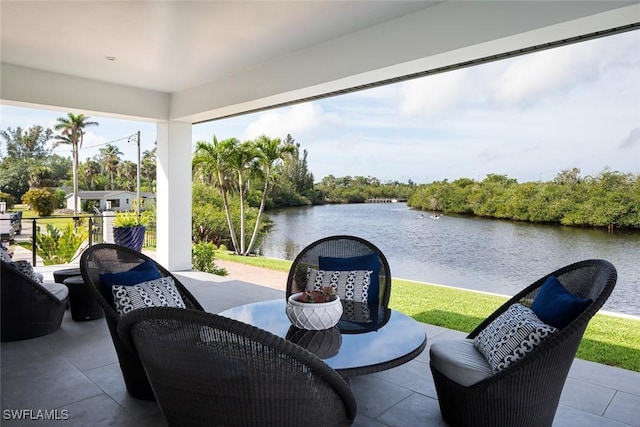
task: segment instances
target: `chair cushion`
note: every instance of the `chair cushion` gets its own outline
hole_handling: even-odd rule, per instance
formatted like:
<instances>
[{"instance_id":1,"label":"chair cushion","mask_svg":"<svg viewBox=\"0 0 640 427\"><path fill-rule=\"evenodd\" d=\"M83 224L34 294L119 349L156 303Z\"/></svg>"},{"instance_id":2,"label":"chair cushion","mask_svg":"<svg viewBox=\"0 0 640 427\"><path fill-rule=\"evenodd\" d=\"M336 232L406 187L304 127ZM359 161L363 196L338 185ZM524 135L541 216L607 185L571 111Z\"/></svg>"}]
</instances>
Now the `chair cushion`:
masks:
<instances>
[{"instance_id":1,"label":"chair cushion","mask_svg":"<svg viewBox=\"0 0 640 427\"><path fill-rule=\"evenodd\" d=\"M357 302L368 303L370 294L372 270L335 271L329 270L316 270L312 268L308 268L307 273L307 290L319 290L324 287L332 287L337 293L341 300Z\"/></svg>"},{"instance_id":2,"label":"chair cushion","mask_svg":"<svg viewBox=\"0 0 640 427\"><path fill-rule=\"evenodd\" d=\"M129 286L152 280L161 278L162 275L153 261L148 260L129 270L117 273L101 273L99 276L105 295L110 295L112 291L112 286L119 285Z\"/></svg>"},{"instance_id":3,"label":"chair cushion","mask_svg":"<svg viewBox=\"0 0 640 427\"><path fill-rule=\"evenodd\" d=\"M494 372L499 372L524 357L548 337L555 333L557 329L542 322L529 307L516 303L511 306L494 320L474 338L474 345L485 357Z\"/></svg>"},{"instance_id":4,"label":"chair cushion","mask_svg":"<svg viewBox=\"0 0 640 427\"><path fill-rule=\"evenodd\" d=\"M469 339L452 339L433 342L430 348L430 357L433 367L439 372L451 380L463 386L470 386L492 376L493 372L485 357L475 348L473 340Z\"/></svg>"},{"instance_id":5,"label":"chair cushion","mask_svg":"<svg viewBox=\"0 0 640 427\"><path fill-rule=\"evenodd\" d=\"M114 305L117 312L122 315L135 309L147 307L171 307L186 308L179 292L175 285L172 277L164 277L157 279L148 281L132 285L113 285L112 290L114 301Z\"/></svg>"},{"instance_id":6,"label":"chair cushion","mask_svg":"<svg viewBox=\"0 0 640 427\"><path fill-rule=\"evenodd\" d=\"M50 292L60 301L62 301L68 297L69 291L66 285L51 282L45 282L40 285Z\"/></svg>"},{"instance_id":7,"label":"chair cushion","mask_svg":"<svg viewBox=\"0 0 640 427\"><path fill-rule=\"evenodd\" d=\"M319 270L334 271L338 270L343 271L368 270L372 271L371 276L371 281L369 289L369 303L377 305L379 300L379 261L377 253L373 253L366 255L346 258L330 257L326 257L320 256L318 265Z\"/></svg>"},{"instance_id":8,"label":"chair cushion","mask_svg":"<svg viewBox=\"0 0 640 427\"><path fill-rule=\"evenodd\" d=\"M544 322L559 329L564 328L583 312L593 301L587 298L582 298L575 296L567 290L555 276L550 276L543 284L531 306L531 308L538 317Z\"/></svg>"}]
</instances>

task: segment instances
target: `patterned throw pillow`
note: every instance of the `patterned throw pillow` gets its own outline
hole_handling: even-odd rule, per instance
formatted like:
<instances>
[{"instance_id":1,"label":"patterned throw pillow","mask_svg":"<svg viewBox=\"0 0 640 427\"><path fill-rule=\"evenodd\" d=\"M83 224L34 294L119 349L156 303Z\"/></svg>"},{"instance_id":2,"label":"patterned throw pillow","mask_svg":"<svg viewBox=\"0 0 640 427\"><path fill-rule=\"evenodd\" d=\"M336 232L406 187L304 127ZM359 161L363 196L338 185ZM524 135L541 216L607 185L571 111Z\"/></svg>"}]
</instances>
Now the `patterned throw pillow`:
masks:
<instances>
[{"instance_id":1,"label":"patterned throw pillow","mask_svg":"<svg viewBox=\"0 0 640 427\"><path fill-rule=\"evenodd\" d=\"M557 329L542 322L531 309L521 304L514 304L492 322L474 338L474 346L485 356L493 371L497 373L524 357L548 337L555 333Z\"/></svg>"},{"instance_id":2,"label":"patterned throw pillow","mask_svg":"<svg viewBox=\"0 0 640 427\"><path fill-rule=\"evenodd\" d=\"M18 260L14 262L15 269L16 268L25 275L38 283L42 284L42 276L34 271L33 267L29 261L23 260Z\"/></svg>"},{"instance_id":3,"label":"patterned throw pillow","mask_svg":"<svg viewBox=\"0 0 640 427\"><path fill-rule=\"evenodd\" d=\"M172 277L165 277L158 279L152 280L134 285L116 285L112 286L112 290L114 298L114 304L117 311L120 315L127 313L135 309L147 307L171 307L186 308Z\"/></svg>"},{"instance_id":4,"label":"patterned throw pillow","mask_svg":"<svg viewBox=\"0 0 640 427\"><path fill-rule=\"evenodd\" d=\"M8 250L4 245L0 245L0 260L1 260L9 264L13 265L13 260Z\"/></svg>"},{"instance_id":5,"label":"patterned throw pillow","mask_svg":"<svg viewBox=\"0 0 640 427\"><path fill-rule=\"evenodd\" d=\"M330 286L335 289L340 299L344 301L359 302L366 304L368 302L372 271L368 270L339 271L321 270L316 270L312 268L308 268L307 275L307 290L318 290L322 287Z\"/></svg>"}]
</instances>

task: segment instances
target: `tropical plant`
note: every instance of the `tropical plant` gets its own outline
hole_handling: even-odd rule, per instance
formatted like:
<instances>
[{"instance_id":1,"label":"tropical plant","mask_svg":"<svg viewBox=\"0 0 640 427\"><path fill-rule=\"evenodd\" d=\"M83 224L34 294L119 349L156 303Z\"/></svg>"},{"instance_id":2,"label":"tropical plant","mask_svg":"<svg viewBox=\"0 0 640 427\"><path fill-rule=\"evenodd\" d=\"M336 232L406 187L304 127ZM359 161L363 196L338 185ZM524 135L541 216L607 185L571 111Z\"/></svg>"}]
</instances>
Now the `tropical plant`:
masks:
<instances>
[{"instance_id":1,"label":"tropical plant","mask_svg":"<svg viewBox=\"0 0 640 427\"><path fill-rule=\"evenodd\" d=\"M150 222L149 213L146 211L141 211L139 215L132 211L125 212L116 212L114 219L113 226L117 228L124 228L142 226L148 226Z\"/></svg>"},{"instance_id":2,"label":"tropical plant","mask_svg":"<svg viewBox=\"0 0 640 427\"><path fill-rule=\"evenodd\" d=\"M255 140L255 146L258 156L258 165L261 177L264 182L258 214L250 241L244 253L245 256L250 253L256 241L261 223L261 218L264 211L268 193L274 183L272 173L275 166L282 163L285 157L292 156L297 153L296 147L291 144L283 144L279 138L272 139L263 134Z\"/></svg>"},{"instance_id":3,"label":"tropical plant","mask_svg":"<svg viewBox=\"0 0 640 427\"><path fill-rule=\"evenodd\" d=\"M198 141L196 147L195 154L192 162L194 173L202 182L215 185L219 190L223 200L223 206L232 244L237 253L239 247L237 241L230 210L228 198L228 183L230 171L229 165L227 159L232 148L236 143L236 139L230 139L219 142L214 134L211 144L205 141Z\"/></svg>"},{"instance_id":4,"label":"tropical plant","mask_svg":"<svg viewBox=\"0 0 640 427\"><path fill-rule=\"evenodd\" d=\"M73 199L74 213L78 214L78 166L79 168L78 152L82 145L85 132L84 129L89 126L98 126L98 122L88 120L91 118L82 114L75 115L72 113L68 113L67 117L62 117L58 118L54 130L62 132L55 137L55 146L62 144L70 144L72 148L73 187Z\"/></svg>"},{"instance_id":5,"label":"tropical plant","mask_svg":"<svg viewBox=\"0 0 640 427\"><path fill-rule=\"evenodd\" d=\"M77 253L80 246L88 237L88 227L75 226L69 221L62 231L51 224L46 225L46 233L42 233L40 227L37 227L35 239L38 255L42 257L45 265L60 264L66 264L73 260L74 255Z\"/></svg>"},{"instance_id":6,"label":"tropical plant","mask_svg":"<svg viewBox=\"0 0 640 427\"><path fill-rule=\"evenodd\" d=\"M91 190L95 190L95 181L96 177L100 175L100 163L92 159L88 159L83 166L84 168L84 172L83 174L86 181L87 188Z\"/></svg>"}]
</instances>

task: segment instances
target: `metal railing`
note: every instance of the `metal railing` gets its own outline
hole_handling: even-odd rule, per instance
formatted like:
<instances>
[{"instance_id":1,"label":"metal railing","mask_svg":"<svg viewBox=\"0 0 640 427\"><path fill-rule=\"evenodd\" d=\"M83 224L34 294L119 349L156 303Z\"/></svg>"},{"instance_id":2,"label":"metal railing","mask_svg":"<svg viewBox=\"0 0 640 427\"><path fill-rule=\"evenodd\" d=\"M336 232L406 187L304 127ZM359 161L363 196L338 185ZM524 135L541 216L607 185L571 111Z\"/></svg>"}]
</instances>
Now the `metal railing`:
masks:
<instances>
[{"instance_id":1,"label":"metal railing","mask_svg":"<svg viewBox=\"0 0 640 427\"><path fill-rule=\"evenodd\" d=\"M87 227L87 245L91 246L96 243L101 243L103 239L102 224L104 219L99 215L73 215L71 216L39 217L22 217L19 228L15 223L15 219L10 219L0 218L0 221L10 221L10 224L14 231L13 233L3 233L2 240L12 243L30 243L31 249L31 261L33 266L37 265L38 246L37 241L38 232L45 236L42 243L52 251L57 250L53 246L60 243L59 238L65 231L57 226L53 233L58 233L58 243L55 237L45 233L46 230L42 230L43 224L47 224L53 221L66 220L72 220L74 228L81 227ZM59 254L66 259L75 255L68 253ZM6 224L0 224L3 230L6 228ZM80 249L84 243L80 242ZM17 233L17 228L21 229ZM42 228L38 231L39 226ZM79 248L74 249L76 252Z\"/></svg>"}]
</instances>

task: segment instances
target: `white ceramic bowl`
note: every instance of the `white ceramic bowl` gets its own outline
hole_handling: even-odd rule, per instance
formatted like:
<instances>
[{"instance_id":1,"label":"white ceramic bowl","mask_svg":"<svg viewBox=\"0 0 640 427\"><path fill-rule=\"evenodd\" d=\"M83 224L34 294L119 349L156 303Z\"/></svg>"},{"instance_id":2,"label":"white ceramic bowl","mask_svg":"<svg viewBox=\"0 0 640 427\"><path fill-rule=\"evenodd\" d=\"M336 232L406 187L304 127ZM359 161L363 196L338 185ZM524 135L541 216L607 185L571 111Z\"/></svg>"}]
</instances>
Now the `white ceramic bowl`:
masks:
<instances>
[{"instance_id":1,"label":"white ceramic bowl","mask_svg":"<svg viewBox=\"0 0 640 427\"><path fill-rule=\"evenodd\" d=\"M343 310L342 305L339 298L329 302L319 303L304 303L297 300L301 295L301 293L297 293L291 295L288 299L286 307L286 313L293 325L299 328L309 330L323 330L328 329L336 325L342 316Z\"/></svg>"}]
</instances>

